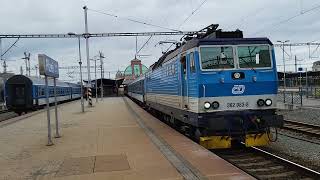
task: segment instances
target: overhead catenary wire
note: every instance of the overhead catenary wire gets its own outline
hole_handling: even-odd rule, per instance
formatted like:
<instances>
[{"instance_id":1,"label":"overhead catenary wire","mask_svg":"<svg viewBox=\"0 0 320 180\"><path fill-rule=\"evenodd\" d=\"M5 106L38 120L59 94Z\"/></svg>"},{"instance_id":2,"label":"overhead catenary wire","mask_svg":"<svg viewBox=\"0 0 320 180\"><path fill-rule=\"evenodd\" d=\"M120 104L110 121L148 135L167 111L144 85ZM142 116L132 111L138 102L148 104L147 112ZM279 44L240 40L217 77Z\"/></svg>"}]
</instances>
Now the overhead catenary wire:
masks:
<instances>
[{"instance_id":1,"label":"overhead catenary wire","mask_svg":"<svg viewBox=\"0 0 320 180\"><path fill-rule=\"evenodd\" d=\"M99 10L89 9L88 7L88 10L98 13L106 15L111 17L123 19L133 22L145 25L159 28L168 30L173 31L181 32L180 30L164 27L162 26L149 23L134 19L126 17L122 17L118 15L113 14L104 12Z\"/></svg>"},{"instance_id":2,"label":"overhead catenary wire","mask_svg":"<svg viewBox=\"0 0 320 180\"><path fill-rule=\"evenodd\" d=\"M19 40L21 38L17 38L17 39L4 53L0 56L3 57L14 45L15 47L15 45Z\"/></svg>"},{"instance_id":3,"label":"overhead catenary wire","mask_svg":"<svg viewBox=\"0 0 320 180\"><path fill-rule=\"evenodd\" d=\"M179 30L180 28L180 27L190 19L195 13L197 11L205 4L207 0L205 0L197 6L191 13L191 14L186 18L185 19L178 27Z\"/></svg>"},{"instance_id":4,"label":"overhead catenary wire","mask_svg":"<svg viewBox=\"0 0 320 180\"><path fill-rule=\"evenodd\" d=\"M290 21L298 17L309 13L320 8L320 5L317 5L312 8L308 9L309 10L299 12L299 14L297 14L288 18L275 23L271 24L271 29L276 29L280 27L280 25L281 25ZM265 27L264 26L261 30L254 32L256 33L250 34L253 35L259 34L268 30L269 32L270 30L269 28L269 30Z\"/></svg>"},{"instance_id":5,"label":"overhead catenary wire","mask_svg":"<svg viewBox=\"0 0 320 180\"><path fill-rule=\"evenodd\" d=\"M226 29L228 29L234 26L244 25L244 23L248 18L253 17L260 13L264 11L267 7L263 6L265 7L262 7L258 9L251 13L247 14L247 15L242 17L238 23L235 23L231 25L226 27Z\"/></svg>"},{"instance_id":6,"label":"overhead catenary wire","mask_svg":"<svg viewBox=\"0 0 320 180\"><path fill-rule=\"evenodd\" d=\"M146 45L151 39L153 36L151 35L147 40L137 52L136 55L138 55L138 54Z\"/></svg>"},{"instance_id":7,"label":"overhead catenary wire","mask_svg":"<svg viewBox=\"0 0 320 180\"><path fill-rule=\"evenodd\" d=\"M185 20L179 25L178 29L180 29L182 25L188 21L202 6L207 2L207 0L203 0L205 1L201 1L203 2L201 3L193 10L192 11L190 15L185 18ZM173 42L167 49L164 53L167 53L171 48L174 44Z\"/></svg>"},{"instance_id":8,"label":"overhead catenary wire","mask_svg":"<svg viewBox=\"0 0 320 180\"><path fill-rule=\"evenodd\" d=\"M102 14L116 18L119 18L127 20L133 22L141 24L150 26L159 28L173 31L182 32L179 30L174 29L161 26L149 23L144 22L130 18L125 17L121 17L117 15L109 13L103 12L98 10L90 9L88 7L88 10L98 13ZM150 40L152 38L152 34L148 39L138 51L137 50L135 56L137 56L137 55L145 46Z\"/></svg>"},{"instance_id":9,"label":"overhead catenary wire","mask_svg":"<svg viewBox=\"0 0 320 180\"><path fill-rule=\"evenodd\" d=\"M180 29L180 27L190 19L196 12L197 11L204 5L207 0L204 0L203 2L199 4L200 5L196 7L186 19L185 17L185 20L179 25L178 29ZM136 54L138 54L145 46L150 40L152 37L151 35L139 50L138 50ZM167 52L173 45L172 43L169 48L164 52ZM107 14L112 16L114 14Z\"/></svg>"}]
</instances>

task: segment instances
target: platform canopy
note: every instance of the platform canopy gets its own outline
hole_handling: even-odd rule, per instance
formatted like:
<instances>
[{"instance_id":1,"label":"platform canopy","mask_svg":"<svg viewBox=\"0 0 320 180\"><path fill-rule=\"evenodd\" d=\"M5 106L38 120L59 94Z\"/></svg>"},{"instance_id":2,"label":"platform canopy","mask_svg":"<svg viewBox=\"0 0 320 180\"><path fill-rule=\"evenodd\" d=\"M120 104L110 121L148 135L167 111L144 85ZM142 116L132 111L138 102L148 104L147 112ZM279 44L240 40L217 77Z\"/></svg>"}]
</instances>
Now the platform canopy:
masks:
<instances>
[{"instance_id":1,"label":"platform canopy","mask_svg":"<svg viewBox=\"0 0 320 180\"><path fill-rule=\"evenodd\" d=\"M102 78L102 82L103 86L108 86L112 87L113 86L118 87L122 84L123 80L123 79L116 80L110 79L108 79ZM97 85L99 88L101 84L101 78L99 79L97 79ZM95 82L96 80L92 80L91 82L94 88L95 85ZM85 83L87 83L89 82L84 80Z\"/></svg>"}]
</instances>

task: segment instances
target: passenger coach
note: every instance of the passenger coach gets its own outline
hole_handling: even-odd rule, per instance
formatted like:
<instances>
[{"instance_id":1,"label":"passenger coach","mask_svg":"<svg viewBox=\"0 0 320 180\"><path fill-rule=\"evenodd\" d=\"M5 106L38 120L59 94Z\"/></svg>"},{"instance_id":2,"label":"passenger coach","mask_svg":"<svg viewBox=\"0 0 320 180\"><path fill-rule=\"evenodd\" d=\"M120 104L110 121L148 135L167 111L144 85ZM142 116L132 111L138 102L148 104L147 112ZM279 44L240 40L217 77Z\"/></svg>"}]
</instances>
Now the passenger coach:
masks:
<instances>
[{"instance_id":1,"label":"passenger coach","mask_svg":"<svg viewBox=\"0 0 320 180\"><path fill-rule=\"evenodd\" d=\"M14 111L20 114L23 112L25 112L36 109L46 104L45 83L44 79L36 77L28 77L21 75L15 75L7 80L5 86L5 96L8 110ZM67 101L80 98L81 96L81 90L79 85L71 83L67 83L56 80L57 101L60 102ZM49 82L49 102L52 103L54 102L54 91L53 80L49 78L48 84Z\"/></svg>"}]
</instances>

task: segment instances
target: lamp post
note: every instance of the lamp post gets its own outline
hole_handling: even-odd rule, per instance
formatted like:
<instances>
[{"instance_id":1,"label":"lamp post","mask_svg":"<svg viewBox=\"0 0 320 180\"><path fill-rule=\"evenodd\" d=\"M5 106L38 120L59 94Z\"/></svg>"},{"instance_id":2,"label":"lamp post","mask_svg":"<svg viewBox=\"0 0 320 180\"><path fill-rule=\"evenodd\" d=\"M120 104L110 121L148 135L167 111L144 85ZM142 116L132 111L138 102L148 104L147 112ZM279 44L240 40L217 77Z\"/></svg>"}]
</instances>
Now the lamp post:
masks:
<instances>
[{"instance_id":1,"label":"lamp post","mask_svg":"<svg viewBox=\"0 0 320 180\"><path fill-rule=\"evenodd\" d=\"M95 58L98 56L95 56L94 59L89 59L95 62L95 90L96 102L98 102L98 98L97 85L97 74L96 63L97 59Z\"/></svg>"},{"instance_id":2,"label":"lamp post","mask_svg":"<svg viewBox=\"0 0 320 180\"><path fill-rule=\"evenodd\" d=\"M278 41L276 42L282 43L283 56L283 60L284 74L283 78L284 80L284 91L286 91L286 74L285 63L284 48L284 44L290 41L288 40L284 40L286 41Z\"/></svg>"},{"instance_id":3,"label":"lamp post","mask_svg":"<svg viewBox=\"0 0 320 180\"><path fill-rule=\"evenodd\" d=\"M102 80L103 76L103 58L105 58L102 53L102 52L99 51L100 64L101 72L101 81L100 88L101 102L103 99L103 78Z\"/></svg>"},{"instance_id":4,"label":"lamp post","mask_svg":"<svg viewBox=\"0 0 320 180\"><path fill-rule=\"evenodd\" d=\"M82 72L82 67L81 52L81 47L80 38L82 35L70 32L70 33L67 34L69 35L73 35L77 37L78 39L78 44L79 60L79 64L80 68L79 66L80 72L80 77L81 93L81 109L83 113L84 111L84 106L83 91L83 87Z\"/></svg>"},{"instance_id":5,"label":"lamp post","mask_svg":"<svg viewBox=\"0 0 320 180\"><path fill-rule=\"evenodd\" d=\"M85 34L83 34L84 37L86 41L86 50L87 66L87 71L88 79L88 83L90 83L89 86L89 92L91 92L92 85L91 81L90 66L90 60L89 56L90 58L89 51L89 39L90 35L88 31L88 25L87 10L88 10L87 6L85 6L83 7L84 11L85 29ZM88 106L90 107L94 106L92 104L91 97L89 97Z\"/></svg>"},{"instance_id":6,"label":"lamp post","mask_svg":"<svg viewBox=\"0 0 320 180\"><path fill-rule=\"evenodd\" d=\"M20 59L24 59L25 60L26 68L26 76L30 76L29 77L31 76L30 69L31 69L30 66L30 53L28 53L24 52L25 57Z\"/></svg>"}]
</instances>

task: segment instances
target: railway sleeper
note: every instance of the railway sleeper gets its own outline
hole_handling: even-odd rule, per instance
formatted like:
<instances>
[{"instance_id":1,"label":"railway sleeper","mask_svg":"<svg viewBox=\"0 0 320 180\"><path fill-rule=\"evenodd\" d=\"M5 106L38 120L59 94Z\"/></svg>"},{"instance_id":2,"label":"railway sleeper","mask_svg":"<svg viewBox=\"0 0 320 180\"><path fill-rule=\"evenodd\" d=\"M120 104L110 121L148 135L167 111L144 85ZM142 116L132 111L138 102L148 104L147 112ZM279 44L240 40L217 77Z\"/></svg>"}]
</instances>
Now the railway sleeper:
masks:
<instances>
[{"instance_id":1,"label":"railway sleeper","mask_svg":"<svg viewBox=\"0 0 320 180\"><path fill-rule=\"evenodd\" d=\"M248 162L241 164L239 164L239 166L244 167L259 166L265 166L273 163L271 162L273 161L260 161L258 162L249 162L248 164Z\"/></svg>"}]
</instances>

